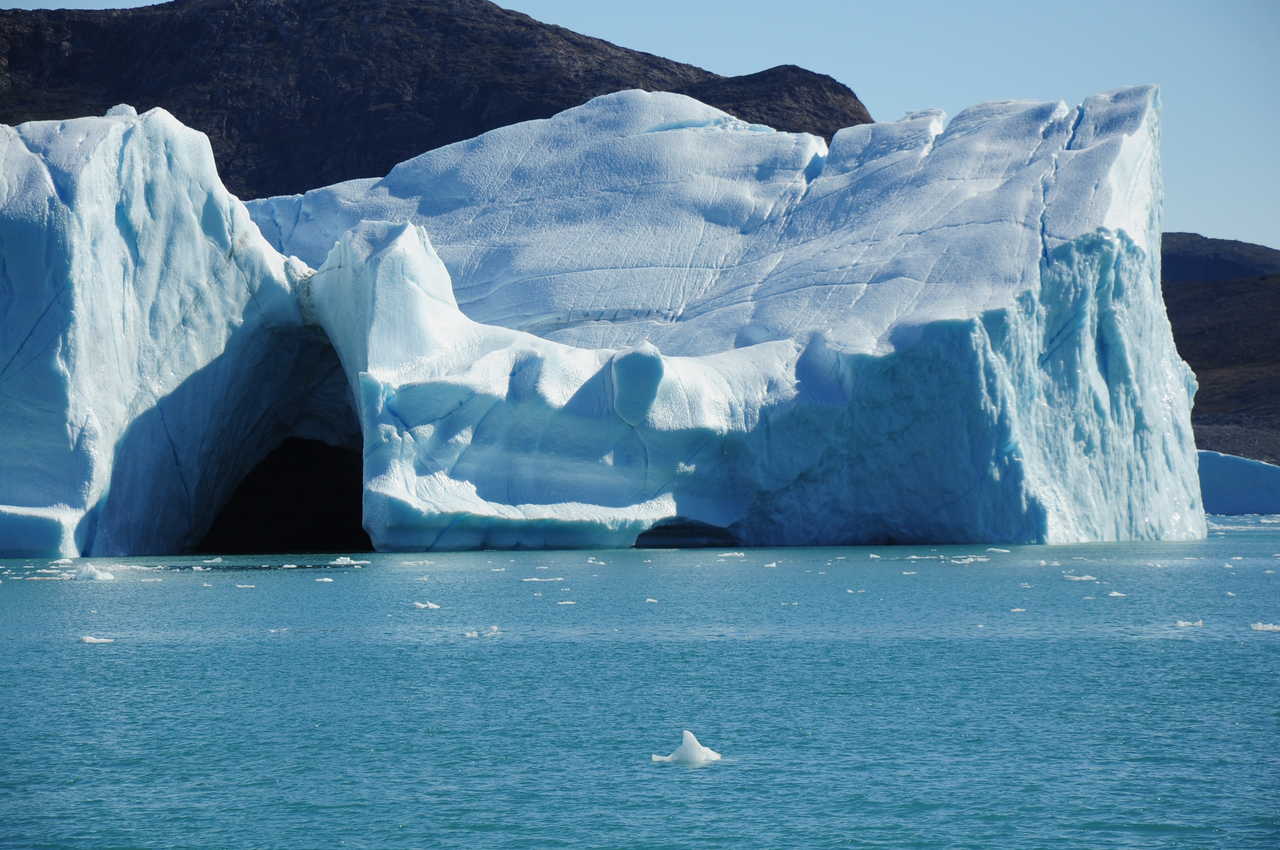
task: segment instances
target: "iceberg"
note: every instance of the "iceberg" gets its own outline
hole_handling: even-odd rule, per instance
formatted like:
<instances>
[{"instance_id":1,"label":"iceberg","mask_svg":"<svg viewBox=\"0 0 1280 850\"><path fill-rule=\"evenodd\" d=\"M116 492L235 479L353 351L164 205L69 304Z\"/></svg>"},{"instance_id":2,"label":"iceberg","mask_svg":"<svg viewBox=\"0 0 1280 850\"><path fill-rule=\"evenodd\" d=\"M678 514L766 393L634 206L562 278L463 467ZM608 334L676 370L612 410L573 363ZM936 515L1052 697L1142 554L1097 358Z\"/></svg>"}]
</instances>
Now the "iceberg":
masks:
<instances>
[{"instance_id":1,"label":"iceberg","mask_svg":"<svg viewBox=\"0 0 1280 850\"><path fill-rule=\"evenodd\" d=\"M1200 478L1204 508L1208 513L1232 515L1253 514L1280 514L1280 466L1233 455L1203 450L1198 453Z\"/></svg>"},{"instance_id":2,"label":"iceberg","mask_svg":"<svg viewBox=\"0 0 1280 850\"><path fill-rule=\"evenodd\" d=\"M708 764L712 762L721 760L721 754L709 748L702 745L691 731L685 729L682 733L682 742L678 748L667 756L651 754L651 762L674 763L695 766Z\"/></svg>"},{"instance_id":3,"label":"iceberg","mask_svg":"<svg viewBox=\"0 0 1280 850\"><path fill-rule=\"evenodd\" d=\"M205 138L158 110L4 128L0 196L0 392L16 411L0 428L0 552L72 555L172 551L192 545L245 473L285 437L299 435L364 449L363 521L377 549L627 546L668 539L743 545L921 542L1019 543L1202 538L1205 528L1189 414L1195 379L1175 351L1159 288L1158 92L1142 86L1099 95L1072 109L1061 103L999 102L971 108L949 121L936 110L840 131L832 141L751 125L682 95L629 91L426 153L378 177L241 205L219 183Z\"/></svg>"}]
</instances>

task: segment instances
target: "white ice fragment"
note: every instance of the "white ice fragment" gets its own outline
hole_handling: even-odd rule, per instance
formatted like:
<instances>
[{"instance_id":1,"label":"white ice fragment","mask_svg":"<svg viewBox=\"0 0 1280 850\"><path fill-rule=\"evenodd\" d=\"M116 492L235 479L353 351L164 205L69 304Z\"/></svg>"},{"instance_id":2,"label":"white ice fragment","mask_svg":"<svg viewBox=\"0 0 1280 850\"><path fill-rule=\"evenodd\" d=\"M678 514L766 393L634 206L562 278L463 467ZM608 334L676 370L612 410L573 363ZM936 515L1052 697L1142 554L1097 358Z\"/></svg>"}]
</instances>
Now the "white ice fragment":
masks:
<instances>
[{"instance_id":1,"label":"white ice fragment","mask_svg":"<svg viewBox=\"0 0 1280 850\"><path fill-rule=\"evenodd\" d=\"M1115 591L1110 591L1107 595L1114 598L1121 598L1126 597L1126 594L1121 592Z\"/></svg>"},{"instance_id":2,"label":"white ice fragment","mask_svg":"<svg viewBox=\"0 0 1280 850\"><path fill-rule=\"evenodd\" d=\"M560 582L565 579L562 577L549 577L545 578L541 577L527 577L520 580L523 582Z\"/></svg>"},{"instance_id":3,"label":"white ice fragment","mask_svg":"<svg viewBox=\"0 0 1280 850\"><path fill-rule=\"evenodd\" d=\"M765 568L777 568L778 564L777 560L772 562L766 563L762 565Z\"/></svg>"},{"instance_id":4,"label":"white ice fragment","mask_svg":"<svg viewBox=\"0 0 1280 850\"><path fill-rule=\"evenodd\" d=\"M55 565L68 565L73 563L73 559L69 558L60 558L50 561L50 564Z\"/></svg>"},{"instance_id":5,"label":"white ice fragment","mask_svg":"<svg viewBox=\"0 0 1280 850\"><path fill-rule=\"evenodd\" d=\"M280 569L297 569L299 565L290 563L286 563L281 565Z\"/></svg>"},{"instance_id":6,"label":"white ice fragment","mask_svg":"<svg viewBox=\"0 0 1280 850\"><path fill-rule=\"evenodd\" d=\"M988 552L997 553L1010 553L1011 550L1002 548L994 547L989 547L985 550Z\"/></svg>"},{"instance_id":7,"label":"white ice fragment","mask_svg":"<svg viewBox=\"0 0 1280 850\"><path fill-rule=\"evenodd\" d=\"M902 571L901 574L905 576L912 575L916 575L918 571Z\"/></svg>"},{"instance_id":8,"label":"white ice fragment","mask_svg":"<svg viewBox=\"0 0 1280 850\"><path fill-rule=\"evenodd\" d=\"M1064 579L1071 581L1097 581L1098 579L1091 575L1077 575L1068 573L1063 575Z\"/></svg>"},{"instance_id":9,"label":"white ice fragment","mask_svg":"<svg viewBox=\"0 0 1280 850\"><path fill-rule=\"evenodd\" d=\"M429 601L425 602L419 602L415 601L411 604L417 609L424 610L435 610L440 609L440 605Z\"/></svg>"},{"instance_id":10,"label":"white ice fragment","mask_svg":"<svg viewBox=\"0 0 1280 850\"><path fill-rule=\"evenodd\" d=\"M558 602L555 604L562 605L575 605L577 602L570 600L563 600Z\"/></svg>"},{"instance_id":11,"label":"white ice fragment","mask_svg":"<svg viewBox=\"0 0 1280 850\"><path fill-rule=\"evenodd\" d=\"M367 560L355 560L346 555L342 556L339 556L329 563L330 565L341 566L364 565L369 565L371 562Z\"/></svg>"},{"instance_id":12,"label":"white ice fragment","mask_svg":"<svg viewBox=\"0 0 1280 850\"><path fill-rule=\"evenodd\" d=\"M655 762L683 764L688 765L701 765L721 760L721 754L709 748L702 745L691 731L685 729L682 733L682 741L679 747L668 755L664 756L655 754L651 755L651 760Z\"/></svg>"},{"instance_id":13,"label":"white ice fragment","mask_svg":"<svg viewBox=\"0 0 1280 850\"><path fill-rule=\"evenodd\" d=\"M479 638L479 632L474 630L468 631L463 634L465 638Z\"/></svg>"},{"instance_id":14,"label":"white ice fragment","mask_svg":"<svg viewBox=\"0 0 1280 850\"><path fill-rule=\"evenodd\" d=\"M1204 623L1203 618L1195 621L1179 620L1175 621L1175 626L1180 628L1197 627L1203 627Z\"/></svg>"},{"instance_id":15,"label":"white ice fragment","mask_svg":"<svg viewBox=\"0 0 1280 850\"><path fill-rule=\"evenodd\" d=\"M717 555L717 557L724 558L740 558L745 557L745 552L722 552Z\"/></svg>"},{"instance_id":16,"label":"white ice fragment","mask_svg":"<svg viewBox=\"0 0 1280 850\"><path fill-rule=\"evenodd\" d=\"M1012 613L1022 613L1026 612L1026 608L1013 608L1009 610Z\"/></svg>"},{"instance_id":17,"label":"white ice fragment","mask_svg":"<svg viewBox=\"0 0 1280 850\"><path fill-rule=\"evenodd\" d=\"M316 582L326 583L330 583L334 582L334 579L329 577L321 577L313 580Z\"/></svg>"},{"instance_id":18,"label":"white ice fragment","mask_svg":"<svg viewBox=\"0 0 1280 850\"><path fill-rule=\"evenodd\" d=\"M252 589L256 587L256 585L250 584L235 584L235 588L246 589Z\"/></svg>"},{"instance_id":19,"label":"white ice fragment","mask_svg":"<svg viewBox=\"0 0 1280 850\"><path fill-rule=\"evenodd\" d=\"M113 638L102 638L86 635L80 638L80 642L86 644L107 644L115 642Z\"/></svg>"},{"instance_id":20,"label":"white ice fragment","mask_svg":"<svg viewBox=\"0 0 1280 850\"><path fill-rule=\"evenodd\" d=\"M220 556L204 560L203 563L208 564L220 564L223 562L223 558Z\"/></svg>"},{"instance_id":21,"label":"white ice fragment","mask_svg":"<svg viewBox=\"0 0 1280 850\"><path fill-rule=\"evenodd\" d=\"M875 553L871 553L868 555L868 559L881 559L880 555Z\"/></svg>"},{"instance_id":22,"label":"white ice fragment","mask_svg":"<svg viewBox=\"0 0 1280 850\"><path fill-rule=\"evenodd\" d=\"M77 573L77 578L98 581L110 581L115 579L114 574L91 563L86 563L81 565Z\"/></svg>"},{"instance_id":23,"label":"white ice fragment","mask_svg":"<svg viewBox=\"0 0 1280 850\"><path fill-rule=\"evenodd\" d=\"M648 603L657 603L658 601L657 599L650 597L646 597L645 602Z\"/></svg>"},{"instance_id":24,"label":"white ice fragment","mask_svg":"<svg viewBox=\"0 0 1280 850\"><path fill-rule=\"evenodd\" d=\"M1257 622L1251 624L1251 629L1257 631L1276 632L1280 632L1280 624L1274 624Z\"/></svg>"}]
</instances>

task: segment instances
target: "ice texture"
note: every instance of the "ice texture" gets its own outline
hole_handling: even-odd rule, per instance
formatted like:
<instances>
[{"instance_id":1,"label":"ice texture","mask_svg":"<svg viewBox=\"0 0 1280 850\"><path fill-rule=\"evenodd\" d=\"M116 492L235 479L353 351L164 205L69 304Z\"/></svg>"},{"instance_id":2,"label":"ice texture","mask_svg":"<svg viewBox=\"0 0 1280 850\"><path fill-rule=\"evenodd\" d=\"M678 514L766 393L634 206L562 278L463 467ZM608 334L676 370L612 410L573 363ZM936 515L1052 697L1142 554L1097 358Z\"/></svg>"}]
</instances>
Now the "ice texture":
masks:
<instances>
[{"instance_id":1,"label":"ice texture","mask_svg":"<svg viewBox=\"0 0 1280 850\"><path fill-rule=\"evenodd\" d=\"M969 108L948 123L938 111L840 131L831 142L747 124L684 96L630 91L605 96L549 119L511 126L413 158L384 176L242 205L219 183L206 139L160 110L0 128L0 389L9 415L0 426L0 553L66 555L172 551L192 545L249 468L288 435L364 447L364 523L378 549L632 545L654 534L750 545L876 542L1044 542L1199 538L1205 531L1189 415L1195 380L1175 352L1159 289L1158 94L1147 86L1096 96L1082 104L1003 102Z\"/></svg>"},{"instance_id":2,"label":"ice texture","mask_svg":"<svg viewBox=\"0 0 1280 850\"><path fill-rule=\"evenodd\" d=\"M1232 455L1209 451L1199 451L1199 473L1205 510L1210 513L1234 515L1249 514L1280 514L1280 466Z\"/></svg>"}]
</instances>

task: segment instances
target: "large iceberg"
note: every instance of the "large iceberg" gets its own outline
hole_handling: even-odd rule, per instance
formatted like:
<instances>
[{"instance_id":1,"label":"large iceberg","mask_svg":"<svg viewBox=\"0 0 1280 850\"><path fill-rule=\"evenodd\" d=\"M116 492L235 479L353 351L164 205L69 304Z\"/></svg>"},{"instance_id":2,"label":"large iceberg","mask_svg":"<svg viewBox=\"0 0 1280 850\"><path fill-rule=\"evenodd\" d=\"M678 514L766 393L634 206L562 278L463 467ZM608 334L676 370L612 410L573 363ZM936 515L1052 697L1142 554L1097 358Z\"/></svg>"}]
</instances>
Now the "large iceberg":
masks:
<instances>
[{"instance_id":1,"label":"large iceberg","mask_svg":"<svg viewBox=\"0 0 1280 850\"><path fill-rule=\"evenodd\" d=\"M947 124L937 111L840 131L831 142L747 124L682 95L624 92L415 157L385 176L241 205L220 187L204 140L161 111L7 128L2 140L0 393L20 411L1 426L0 551L128 552L188 546L250 466L290 433L364 446L364 523L378 549L619 545L703 535L750 544L954 541L1056 542L1195 538L1205 534L1189 415L1195 381L1175 350L1158 288L1159 196L1157 92L1136 87L1091 98L1083 104L1003 102L968 109Z\"/></svg>"}]
</instances>

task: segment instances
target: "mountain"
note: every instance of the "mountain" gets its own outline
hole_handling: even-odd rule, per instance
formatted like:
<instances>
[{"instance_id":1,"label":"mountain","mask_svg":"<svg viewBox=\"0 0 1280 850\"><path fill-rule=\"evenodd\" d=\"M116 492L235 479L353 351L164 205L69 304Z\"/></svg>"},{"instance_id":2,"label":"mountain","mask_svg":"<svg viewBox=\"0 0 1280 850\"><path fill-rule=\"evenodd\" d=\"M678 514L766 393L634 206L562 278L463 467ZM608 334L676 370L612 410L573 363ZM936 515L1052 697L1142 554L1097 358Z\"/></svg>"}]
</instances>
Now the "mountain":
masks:
<instances>
[{"instance_id":1,"label":"mountain","mask_svg":"<svg viewBox=\"0 0 1280 850\"><path fill-rule=\"evenodd\" d=\"M1163 239L1163 282L1164 298L1179 351L1195 371L1200 385L1192 415L1198 447L1280 464L1280 321L1280 251L1263 246L1184 233L1165 233Z\"/></svg>"},{"instance_id":2,"label":"mountain","mask_svg":"<svg viewBox=\"0 0 1280 850\"><path fill-rule=\"evenodd\" d=\"M549 25L483 0L179 0L157 6L105 11L0 11L0 124L101 114L119 102L144 110L159 105L210 138L221 175L231 192L245 198L298 192L347 179L380 175L408 157L509 124L549 116L599 95L630 88L683 92L750 122L830 137L837 129L872 121L854 92L832 78L789 65L739 77L728 77Z\"/></svg>"}]
</instances>

